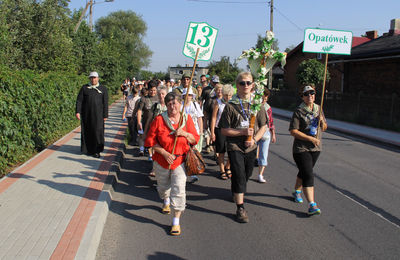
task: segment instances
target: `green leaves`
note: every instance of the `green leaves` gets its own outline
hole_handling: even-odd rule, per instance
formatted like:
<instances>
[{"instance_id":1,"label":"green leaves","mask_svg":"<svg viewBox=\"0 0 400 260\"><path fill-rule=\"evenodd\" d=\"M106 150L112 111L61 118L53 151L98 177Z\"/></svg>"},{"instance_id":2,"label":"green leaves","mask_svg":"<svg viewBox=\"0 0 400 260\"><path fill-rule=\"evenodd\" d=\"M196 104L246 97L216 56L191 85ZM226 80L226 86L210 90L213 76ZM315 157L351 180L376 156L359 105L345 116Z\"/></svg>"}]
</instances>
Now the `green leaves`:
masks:
<instances>
[{"instance_id":1,"label":"green leaves","mask_svg":"<svg viewBox=\"0 0 400 260\"><path fill-rule=\"evenodd\" d=\"M325 52L328 52L333 49L334 45L329 45L331 46L325 46L321 49Z\"/></svg>"},{"instance_id":2,"label":"green leaves","mask_svg":"<svg viewBox=\"0 0 400 260\"><path fill-rule=\"evenodd\" d=\"M309 84L314 83L312 84L317 85L323 81L324 73L324 65L320 62L315 59L310 59L302 62L297 69L296 73L296 77L299 83L302 84ZM327 80L328 82L330 78L329 71L327 71Z\"/></svg>"},{"instance_id":3,"label":"green leaves","mask_svg":"<svg viewBox=\"0 0 400 260\"><path fill-rule=\"evenodd\" d=\"M54 141L62 136L72 128L77 126L78 122L74 117L75 102L78 91L83 82L87 81L86 76L77 76L72 74L55 72L39 74L29 70L14 72L3 66L0 66L0 175L6 173L8 167L25 160L34 152L38 152Z\"/></svg>"}]
</instances>

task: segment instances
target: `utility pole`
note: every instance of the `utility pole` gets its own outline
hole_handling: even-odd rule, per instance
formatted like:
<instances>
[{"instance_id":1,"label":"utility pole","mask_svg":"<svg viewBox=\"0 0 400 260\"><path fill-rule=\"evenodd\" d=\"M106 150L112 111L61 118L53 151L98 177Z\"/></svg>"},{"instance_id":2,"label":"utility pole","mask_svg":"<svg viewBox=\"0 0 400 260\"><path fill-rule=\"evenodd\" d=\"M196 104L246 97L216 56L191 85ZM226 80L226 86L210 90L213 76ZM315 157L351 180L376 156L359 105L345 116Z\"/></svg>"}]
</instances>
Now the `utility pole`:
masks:
<instances>
[{"instance_id":1,"label":"utility pole","mask_svg":"<svg viewBox=\"0 0 400 260\"><path fill-rule=\"evenodd\" d=\"M273 0L270 0L269 5L270 3L270 31L273 32ZM273 68L271 68L271 70L269 72L268 89L272 89L273 73L272 74Z\"/></svg>"},{"instance_id":2,"label":"utility pole","mask_svg":"<svg viewBox=\"0 0 400 260\"><path fill-rule=\"evenodd\" d=\"M110 2L112 2L115 0L106 0L102 2L97 2L94 0L89 0L86 5L74 29L75 34L76 33L85 15L88 8L90 7L89 16L89 25L90 31L93 31L93 8L94 4Z\"/></svg>"},{"instance_id":3,"label":"utility pole","mask_svg":"<svg viewBox=\"0 0 400 260\"><path fill-rule=\"evenodd\" d=\"M90 4L89 17L89 26L91 33L93 30L93 0L90 0Z\"/></svg>"}]
</instances>

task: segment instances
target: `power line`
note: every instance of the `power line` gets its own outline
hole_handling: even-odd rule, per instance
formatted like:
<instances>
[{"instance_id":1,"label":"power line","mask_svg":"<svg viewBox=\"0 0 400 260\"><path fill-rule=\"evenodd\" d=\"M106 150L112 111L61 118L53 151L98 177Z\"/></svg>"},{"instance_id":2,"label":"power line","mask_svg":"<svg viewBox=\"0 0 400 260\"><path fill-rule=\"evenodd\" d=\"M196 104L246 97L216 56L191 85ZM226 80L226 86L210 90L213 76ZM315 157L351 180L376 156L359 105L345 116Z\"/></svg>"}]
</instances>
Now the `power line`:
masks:
<instances>
[{"instance_id":1,"label":"power line","mask_svg":"<svg viewBox=\"0 0 400 260\"><path fill-rule=\"evenodd\" d=\"M265 4L269 2L265 1L250 1L252 2L244 1L223 1L207 0L188 0L186 1L198 2L215 3L221 3L226 4L224 3L237 4Z\"/></svg>"},{"instance_id":2,"label":"power line","mask_svg":"<svg viewBox=\"0 0 400 260\"><path fill-rule=\"evenodd\" d=\"M274 9L289 22L293 25L299 30L303 32L305 30L301 28L299 26L293 22L281 12L274 6L273 9Z\"/></svg>"}]
</instances>

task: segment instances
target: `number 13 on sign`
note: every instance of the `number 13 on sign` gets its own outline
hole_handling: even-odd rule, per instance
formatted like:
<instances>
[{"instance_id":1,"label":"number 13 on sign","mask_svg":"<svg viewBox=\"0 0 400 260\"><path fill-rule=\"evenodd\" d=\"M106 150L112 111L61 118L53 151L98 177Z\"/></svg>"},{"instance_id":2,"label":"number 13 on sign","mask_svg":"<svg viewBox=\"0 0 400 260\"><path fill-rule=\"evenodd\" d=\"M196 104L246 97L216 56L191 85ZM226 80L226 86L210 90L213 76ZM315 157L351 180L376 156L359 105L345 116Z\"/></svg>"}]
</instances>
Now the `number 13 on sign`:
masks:
<instances>
[{"instance_id":1,"label":"number 13 on sign","mask_svg":"<svg viewBox=\"0 0 400 260\"><path fill-rule=\"evenodd\" d=\"M199 51L198 60L207 61L211 59L216 38L218 33L218 29L204 22L200 23L190 22L183 49L183 54L190 58L195 59L197 48Z\"/></svg>"}]
</instances>

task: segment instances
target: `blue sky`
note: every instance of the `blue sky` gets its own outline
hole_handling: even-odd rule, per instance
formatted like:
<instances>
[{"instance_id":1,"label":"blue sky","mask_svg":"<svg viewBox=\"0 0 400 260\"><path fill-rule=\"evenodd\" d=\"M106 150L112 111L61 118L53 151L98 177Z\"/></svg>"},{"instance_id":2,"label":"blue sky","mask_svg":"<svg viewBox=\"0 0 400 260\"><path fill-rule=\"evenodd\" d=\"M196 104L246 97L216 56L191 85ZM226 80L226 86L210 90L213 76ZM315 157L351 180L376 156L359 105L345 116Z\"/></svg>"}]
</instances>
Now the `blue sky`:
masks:
<instances>
[{"instance_id":1,"label":"blue sky","mask_svg":"<svg viewBox=\"0 0 400 260\"><path fill-rule=\"evenodd\" d=\"M147 69L153 71L167 71L168 66L183 65L188 64L193 65L193 60L182 55L182 49L189 22L206 22L219 29L212 60L219 60L221 56L228 56L233 60L241 54L242 50L247 49L255 45L258 34L265 35L265 31L270 28L269 1L255 0L137 0L116 0L110 3L101 3L105 0L99 0L94 7L94 20L107 15L112 12L122 10L131 10L141 16L148 26L145 42L153 52L150 65ZM353 36L359 36L370 30L377 30L379 36L390 30L390 19L400 18L400 0L383 0L379 1L365 0L274 0L274 32L279 44L279 48L282 52L286 47L299 44L303 40L304 29L308 27L328 29L348 30L353 32ZM88 0L70 0L69 6L71 10L83 8ZM239 61L239 67L245 67L245 61ZM199 66L206 66L209 62L199 62Z\"/></svg>"}]
</instances>

